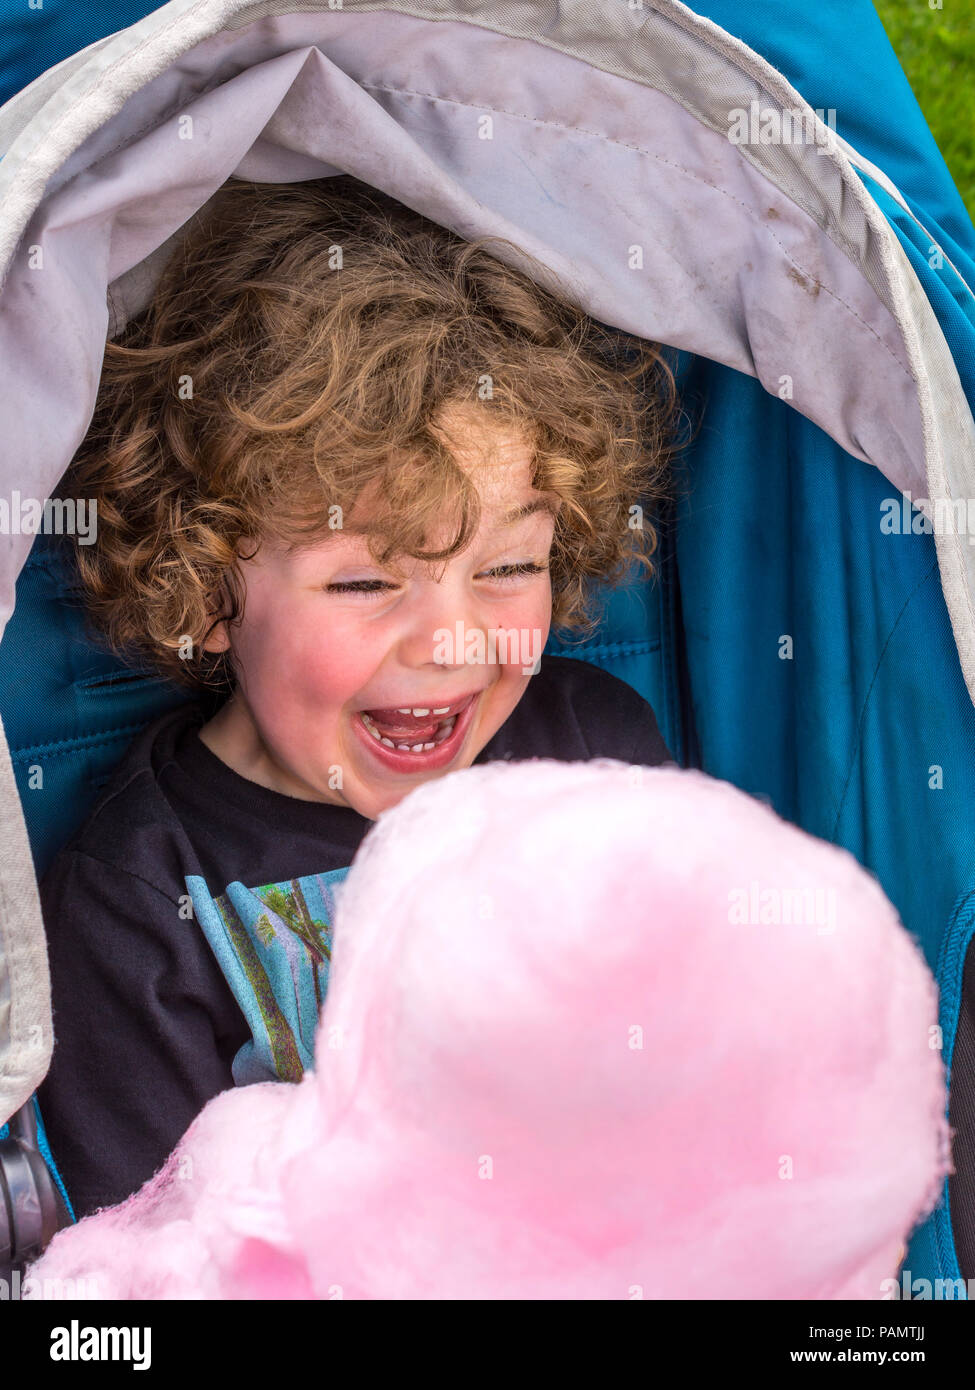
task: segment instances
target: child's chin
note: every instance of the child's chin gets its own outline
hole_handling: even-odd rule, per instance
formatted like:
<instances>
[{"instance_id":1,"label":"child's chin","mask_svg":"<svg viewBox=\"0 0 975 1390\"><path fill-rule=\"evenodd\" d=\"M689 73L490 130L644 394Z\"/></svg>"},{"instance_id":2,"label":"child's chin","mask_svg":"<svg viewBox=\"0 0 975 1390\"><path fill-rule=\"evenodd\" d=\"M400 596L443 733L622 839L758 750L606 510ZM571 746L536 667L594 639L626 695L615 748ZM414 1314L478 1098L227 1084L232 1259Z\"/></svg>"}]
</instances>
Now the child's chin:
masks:
<instances>
[{"instance_id":1,"label":"child's chin","mask_svg":"<svg viewBox=\"0 0 975 1390\"><path fill-rule=\"evenodd\" d=\"M465 752L446 767L438 769L419 769L414 774L398 774L390 772L384 777L381 772L377 775L364 776L349 800L354 810L368 819L375 819L379 814L396 806L413 790L426 782L440 778L461 769L471 766L479 750Z\"/></svg>"}]
</instances>

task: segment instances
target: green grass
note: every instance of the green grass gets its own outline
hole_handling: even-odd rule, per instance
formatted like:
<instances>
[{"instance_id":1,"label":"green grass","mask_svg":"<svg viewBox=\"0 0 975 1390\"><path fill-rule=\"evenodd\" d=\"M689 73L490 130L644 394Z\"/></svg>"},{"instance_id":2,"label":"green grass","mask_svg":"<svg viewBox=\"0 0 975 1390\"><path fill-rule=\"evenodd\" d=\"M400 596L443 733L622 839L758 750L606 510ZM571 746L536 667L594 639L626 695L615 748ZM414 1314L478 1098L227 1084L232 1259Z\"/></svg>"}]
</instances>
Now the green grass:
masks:
<instances>
[{"instance_id":1,"label":"green grass","mask_svg":"<svg viewBox=\"0 0 975 1390\"><path fill-rule=\"evenodd\" d=\"M875 7L970 215L975 218L975 40L975 19L971 0L943 0L943 9L931 9L927 0L874 0Z\"/></svg>"}]
</instances>

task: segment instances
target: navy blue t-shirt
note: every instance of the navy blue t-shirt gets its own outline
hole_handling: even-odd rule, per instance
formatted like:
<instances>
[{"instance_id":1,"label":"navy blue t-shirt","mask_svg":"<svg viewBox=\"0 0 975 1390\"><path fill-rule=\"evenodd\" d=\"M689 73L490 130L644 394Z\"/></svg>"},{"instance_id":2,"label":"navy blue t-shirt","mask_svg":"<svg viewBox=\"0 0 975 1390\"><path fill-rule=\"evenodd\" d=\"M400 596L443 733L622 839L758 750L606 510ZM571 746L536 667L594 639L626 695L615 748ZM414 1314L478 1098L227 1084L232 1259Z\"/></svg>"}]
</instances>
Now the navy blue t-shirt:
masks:
<instances>
[{"instance_id":1,"label":"navy blue t-shirt","mask_svg":"<svg viewBox=\"0 0 975 1390\"><path fill-rule=\"evenodd\" d=\"M248 1076L238 1063L255 1034L198 918L201 911L220 914L218 936L238 932L243 962L263 941L243 929L250 904L276 909L257 926L284 936L289 923L305 948L328 962L328 885L348 865L373 822L350 808L293 798L248 780L223 763L197 736L207 716L202 705L189 703L155 721L135 739L80 830L55 858L40 886L50 959L55 1040L52 1067L38 1094L53 1154L78 1217L127 1197L155 1173L209 1099ZM474 762L541 757L574 762L603 756L649 767L672 761L649 705L626 683L585 661L544 655L519 704ZM263 1018L278 1076L298 1079L326 972L315 977L312 1019L290 1029L272 998Z\"/></svg>"}]
</instances>

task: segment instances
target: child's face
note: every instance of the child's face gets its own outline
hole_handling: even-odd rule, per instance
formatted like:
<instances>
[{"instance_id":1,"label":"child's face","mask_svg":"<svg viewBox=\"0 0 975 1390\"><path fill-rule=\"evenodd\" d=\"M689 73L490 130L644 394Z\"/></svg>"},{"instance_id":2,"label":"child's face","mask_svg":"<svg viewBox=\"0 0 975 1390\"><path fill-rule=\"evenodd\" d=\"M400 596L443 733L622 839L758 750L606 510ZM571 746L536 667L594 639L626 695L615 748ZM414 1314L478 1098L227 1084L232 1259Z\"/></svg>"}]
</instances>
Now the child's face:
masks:
<instances>
[{"instance_id":1,"label":"child's face","mask_svg":"<svg viewBox=\"0 0 975 1390\"><path fill-rule=\"evenodd\" d=\"M472 419L455 451L458 462L472 473L482 501L481 526L467 550L434 565L399 557L396 572L373 563L364 538L337 530L315 547L289 557L281 546L266 544L242 566L245 586L244 615L230 637L239 678L236 693L202 731L203 742L242 776L288 795L346 805L372 820L423 781L469 765L518 705L550 630L552 599L548 562L554 533L553 502L505 525L504 518L517 508L546 499L531 488L529 450L518 434L501 429L495 461L479 467L478 424ZM502 629L524 641L507 650L491 637ZM529 564L540 568L505 577L490 571ZM223 630L207 646L226 647ZM427 538L431 548L450 536ZM357 583L367 586L357 591L338 587Z\"/></svg>"}]
</instances>

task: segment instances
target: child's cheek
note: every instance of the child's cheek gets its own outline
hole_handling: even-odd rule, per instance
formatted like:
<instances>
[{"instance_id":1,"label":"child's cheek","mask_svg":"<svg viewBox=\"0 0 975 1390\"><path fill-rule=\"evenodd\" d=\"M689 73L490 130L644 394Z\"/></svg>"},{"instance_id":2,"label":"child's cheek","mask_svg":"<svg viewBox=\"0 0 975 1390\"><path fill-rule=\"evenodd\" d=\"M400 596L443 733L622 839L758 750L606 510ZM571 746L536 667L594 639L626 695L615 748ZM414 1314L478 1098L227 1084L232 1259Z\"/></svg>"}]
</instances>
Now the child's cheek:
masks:
<instances>
[{"instance_id":1,"label":"child's cheek","mask_svg":"<svg viewBox=\"0 0 975 1390\"><path fill-rule=\"evenodd\" d=\"M550 583L547 578L543 581L534 582L528 590L514 596L502 605L503 614L498 625L529 634L530 647L540 654L549 634L552 616L552 595Z\"/></svg>"},{"instance_id":2,"label":"child's cheek","mask_svg":"<svg viewBox=\"0 0 975 1390\"><path fill-rule=\"evenodd\" d=\"M367 695L376 672L382 662L385 650L375 630L364 629L359 624L342 622L323 627L307 648L306 670L307 686L315 703L337 714L350 702L357 704Z\"/></svg>"},{"instance_id":3,"label":"child's cheek","mask_svg":"<svg viewBox=\"0 0 975 1390\"><path fill-rule=\"evenodd\" d=\"M374 653L375 637L354 613L329 614L324 602L292 604L272 603L253 606L238 646L245 684L253 708L267 719L273 719L280 729L300 732L311 718L319 727L338 717L343 706L365 689L381 658Z\"/></svg>"},{"instance_id":4,"label":"child's cheek","mask_svg":"<svg viewBox=\"0 0 975 1390\"><path fill-rule=\"evenodd\" d=\"M379 625L364 623L353 613L344 612L340 614L320 612L304 615L293 623L289 662L295 693L301 692L319 718L329 715L337 716L345 705L366 693L385 652L384 639Z\"/></svg>"}]
</instances>

